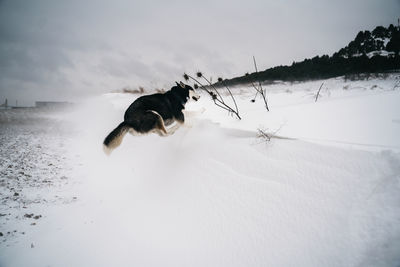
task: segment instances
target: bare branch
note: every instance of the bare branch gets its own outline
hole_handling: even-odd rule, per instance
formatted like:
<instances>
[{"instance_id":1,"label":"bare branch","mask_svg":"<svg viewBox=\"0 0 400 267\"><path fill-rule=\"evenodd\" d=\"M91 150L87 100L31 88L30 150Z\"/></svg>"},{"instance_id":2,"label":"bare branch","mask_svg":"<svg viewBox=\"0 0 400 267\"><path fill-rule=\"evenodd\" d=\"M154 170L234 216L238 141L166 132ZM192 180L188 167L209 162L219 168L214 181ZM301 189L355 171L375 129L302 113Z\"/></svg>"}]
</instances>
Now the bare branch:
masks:
<instances>
[{"instance_id":1,"label":"bare branch","mask_svg":"<svg viewBox=\"0 0 400 267\"><path fill-rule=\"evenodd\" d=\"M223 84L228 91L234 103L235 107L237 113L239 113L238 107L234 97L231 91L224 81L222 81Z\"/></svg>"},{"instance_id":2,"label":"bare branch","mask_svg":"<svg viewBox=\"0 0 400 267\"><path fill-rule=\"evenodd\" d=\"M266 141L270 141L271 140L271 136L264 130L259 128L258 130L257 128L258 133L257 131L257 136L258 138L262 138L266 140Z\"/></svg>"},{"instance_id":3,"label":"bare branch","mask_svg":"<svg viewBox=\"0 0 400 267\"><path fill-rule=\"evenodd\" d=\"M266 97L265 92L262 87L261 81L262 80L258 79L259 83L259 87L257 90L256 86L252 83L254 88L258 91L257 92L261 94L263 98L267 111L269 111L269 109ZM255 69L258 77L258 70L255 57L253 55L253 60L255 68ZM255 102L255 97L254 100Z\"/></svg>"},{"instance_id":4,"label":"bare branch","mask_svg":"<svg viewBox=\"0 0 400 267\"><path fill-rule=\"evenodd\" d=\"M315 102L317 102L321 89L324 83L322 83L317 93L315 100Z\"/></svg>"},{"instance_id":5,"label":"bare branch","mask_svg":"<svg viewBox=\"0 0 400 267\"><path fill-rule=\"evenodd\" d=\"M214 104L223 109L228 111L230 113L234 113L237 117L237 118L241 120L241 118L237 109L236 103L235 101L236 111L224 102L223 98L218 91L211 83L208 79L204 77L204 76L201 72L197 72L197 77L202 77L208 83L211 88L215 90L217 94L209 90L199 81L195 78L185 73L183 76L184 76L185 80L187 80L191 79L198 84L199 84L200 88L204 90L210 95L213 100Z\"/></svg>"}]
</instances>

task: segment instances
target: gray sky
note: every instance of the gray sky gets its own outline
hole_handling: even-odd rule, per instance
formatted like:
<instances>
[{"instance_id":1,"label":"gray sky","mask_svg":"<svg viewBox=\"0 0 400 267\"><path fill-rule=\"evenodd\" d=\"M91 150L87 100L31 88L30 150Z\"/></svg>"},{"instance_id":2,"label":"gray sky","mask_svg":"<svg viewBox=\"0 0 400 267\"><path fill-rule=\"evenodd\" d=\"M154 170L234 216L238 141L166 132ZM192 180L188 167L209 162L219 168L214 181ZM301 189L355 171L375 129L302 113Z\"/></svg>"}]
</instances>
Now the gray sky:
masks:
<instances>
[{"instance_id":1,"label":"gray sky","mask_svg":"<svg viewBox=\"0 0 400 267\"><path fill-rule=\"evenodd\" d=\"M107 92L125 87L168 88L185 72L192 73L200 69L208 76L227 78L254 71L252 56L256 56L259 69L288 64L318 55L331 54L349 43L360 30L372 30L379 25L396 24L400 13L400 0L301 0L193 1L174 0L170 1L156 0L139 1L131 0L98 1L10 0L0 0L0 103L7 97L10 104L33 105L35 100L76 100L80 97Z\"/></svg>"}]
</instances>

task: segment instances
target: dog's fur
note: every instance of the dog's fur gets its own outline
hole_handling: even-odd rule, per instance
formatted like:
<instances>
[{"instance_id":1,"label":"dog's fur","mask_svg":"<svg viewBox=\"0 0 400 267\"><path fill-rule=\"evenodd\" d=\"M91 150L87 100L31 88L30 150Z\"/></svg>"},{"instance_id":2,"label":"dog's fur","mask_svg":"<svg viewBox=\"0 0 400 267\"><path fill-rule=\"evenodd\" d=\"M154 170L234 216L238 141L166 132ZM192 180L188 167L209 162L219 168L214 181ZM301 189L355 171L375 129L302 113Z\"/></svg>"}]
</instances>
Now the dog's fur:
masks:
<instances>
[{"instance_id":1,"label":"dog's fur","mask_svg":"<svg viewBox=\"0 0 400 267\"><path fill-rule=\"evenodd\" d=\"M129 132L134 135L140 135L154 132L162 136L166 136L173 133L179 126L183 124L185 120L183 112L186 102L191 98L197 101L199 97L195 93L193 88L181 82L163 94L159 93L150 95L142 96L135 100L127 109L124 116L124 121L117 126L105 139L103 143L103 147L106 154L110 154L112 150L120 145L125 134ZM176 121L176 125L167 131L165 127L170 125Z\"/></svg>"}]
</instances>

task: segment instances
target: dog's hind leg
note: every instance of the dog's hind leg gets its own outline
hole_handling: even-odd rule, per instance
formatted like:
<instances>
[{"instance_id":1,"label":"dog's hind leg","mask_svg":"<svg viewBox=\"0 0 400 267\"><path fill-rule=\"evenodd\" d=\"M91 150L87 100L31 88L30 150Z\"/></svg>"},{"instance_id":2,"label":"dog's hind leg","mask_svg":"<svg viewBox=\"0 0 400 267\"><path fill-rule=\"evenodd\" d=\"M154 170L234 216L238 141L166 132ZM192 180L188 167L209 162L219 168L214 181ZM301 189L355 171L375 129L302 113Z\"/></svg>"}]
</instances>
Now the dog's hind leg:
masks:
<instances>
[{"instance_id":1,"label":"dog's hind leg","mask_svg":"<svg viewBox=\"0 0 400 267\"><path fill-rule=\"evenodd\" d=\"M167 128L167 131L168 135L171 135L175 133L175 131L183 125L183 123L177 121L176 120L175 125L171 126L172 127Z\"/></svg>"},{"instance_id":2,"label":"dog's hind leg","mask_svg":"<svg viewBox=\"0 0 400 267\"><path fill-rule=\"evenodd\" d=\"M164 121L160 114L155 111L151 110L147 111L150 112L155 115L155 124L153 130L153 132L157 133L160 136L167 136L168 134L167 130L165 128Z\"/></svg>"},{"instance_id":3,"label":"dog's hind leg","mask_svg":"<svg viewBox=\"0 0 400 267\"><path fill-rule=\"evenodd\" d=\"M160 136L167 136L168 134L167 130L166 130L162 120L162 117L161 120L157 122L157 125L154 131Z\"/></svg>"}]
</instances>

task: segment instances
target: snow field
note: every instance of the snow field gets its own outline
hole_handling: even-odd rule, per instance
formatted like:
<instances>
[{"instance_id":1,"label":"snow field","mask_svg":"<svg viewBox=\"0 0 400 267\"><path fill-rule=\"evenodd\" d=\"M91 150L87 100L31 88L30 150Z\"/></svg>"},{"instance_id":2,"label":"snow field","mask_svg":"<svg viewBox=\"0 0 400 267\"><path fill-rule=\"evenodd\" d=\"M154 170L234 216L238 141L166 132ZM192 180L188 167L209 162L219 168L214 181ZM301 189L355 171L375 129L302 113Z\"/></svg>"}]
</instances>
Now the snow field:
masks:
<instances>
[{"instance_id":1,"label":"snow field","mask_svg":"<svg viewBox=\"0 0 400 267\"><path fill-rule=\"evenodd\" d=\"M397 150L400 145L395 137L399 135L398 110L399 90L390 91L391 81L370 80L360 85L369 89L351 89L357 83L350 83L350 89L344 90L342 81L333 79L324 81L328 89L321 91L321 97L316 104L313 97L322 82L275 85L267 88L271 112L265 112L261 98L253 104L249 102L250 97L243 92L237 97L244 120L238 121L219 109L204 94L199 102L188 104L187 109L193 111L206 110L188 121L189 127L180 128L174 135L164 138L154 135L135 137L127 135L122 144L110 157L105 156L100 145L103 139L121 120L125 109L136 96L112 94L90 100L77 112L64 119L75 123L78 135L68 148L79 156L70 160L76 165L75 178L78 184L64 193L78 195L78 201L66 205L42 206L44 217L36 227L9 246L0 245L0 266L253 266L395 266L399 265L400 231L400 157ZM294 139L272 139L268 142L256 137L258 127ZM376 82L382 89L370 89Z\"/></svg>"}]
</instances>

